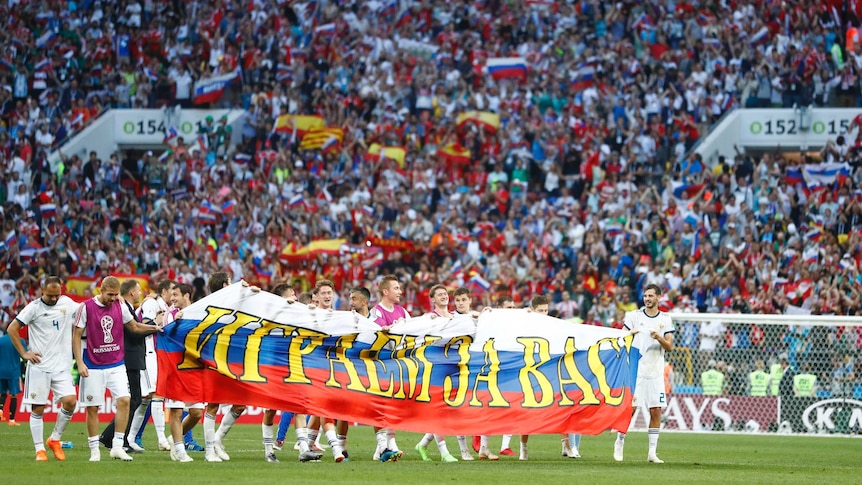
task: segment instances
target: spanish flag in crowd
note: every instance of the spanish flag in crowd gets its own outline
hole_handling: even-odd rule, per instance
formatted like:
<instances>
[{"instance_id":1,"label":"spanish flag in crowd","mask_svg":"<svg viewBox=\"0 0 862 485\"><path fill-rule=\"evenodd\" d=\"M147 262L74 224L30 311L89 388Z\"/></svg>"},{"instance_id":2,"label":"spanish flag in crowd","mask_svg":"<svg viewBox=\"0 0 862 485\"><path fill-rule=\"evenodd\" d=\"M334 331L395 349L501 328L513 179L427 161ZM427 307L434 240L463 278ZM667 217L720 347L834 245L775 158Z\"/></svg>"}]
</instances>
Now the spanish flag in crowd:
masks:
<instances>
[{"instance_id":1,"label":"spanish flag in crowd","mask_svg":"<svg viewBox=\"0 0 862 485\"><path fill-rule=\"evenodd\" d=\"M366 155L366 160L377 161L382 161L386 159L394 160L398 163L399 168L403 168L405 164L406 150L404 147L393 147L387 146L383 147L375 143L370 146Z\"/></svg>"},{"instance_id":2,"label":"spanish flag in crowd","mask_svg":"<svg viewBox=\"0 0 862 485\"><path fill-rule=\"evenodd\" d=\"M295 128L297 136L302 137L313 129L325 128L325 123L322 117L309 115L283 115L278 117L274 126L274 131L280 133L293 133Z\"/></svg>"},{"instance_id":3,"label":"spanish flag in crowd","mask_svg":"<svg viewBox=\"0 0 862 485\"><path fill-rule=\"evenodd\" d=\"M459 129L463 129L470 124L474 124L491 133L495 133L500 128L500 116L494 113L482 111L469 111L459 115L457 119L457 125Z\"/></svg>"},{"instance_id":4,"label":"spanish flag in crowd","mask_svg":"<svg viewBox=\"0 0 862 485\"><path fill-rule=\"evenodd\" d=\"M318 149L327 152L336 150L340 147L345 132L339 128L313 128L304 135L299 147L301 151Z\"/></svg>"},{"instance_id":5,"label":"spanish flag in crowd","mask_svg":"<svg viewBox=\"0 0 862 485\"><path fill-rule=\"evenodd\" d=\"M69 295L78 296L98 295L100 291L101 278L78 276L70 276L66 282L66 290ZM149 278L143 275L133 274L112 274L119 279L121 284L126 280L130 279L134 279L138 281L141 287L143 294L148 294L150 290L149 285Z\"/></svg>"},{"instance_id":6,"label":"spanish flag in crowd","mask_svg":"<svg viewBox=\"0 0 862 485\"><path fill-rule=\"evenodd\" d=\"M438 149L437 153L440 158L450 163L469 164L471 160L471 152L459 143L455 142Z\"/></svg>"},{"instance_id":7,"label":"spanish flag in crowd","mask_svg":"<svg viewBox=\"0 0 862 485\"><path fill-rule=\"evenodd\" d=\"M280 261L287 263L310 260L322 254L337 255L341 253L342 247L347 243L347 239L329 239L325 240L319 240L313 241L305 246L298 247L294 244L289 245L283 249L280 255Z\"/></svg>"}]
</instances>

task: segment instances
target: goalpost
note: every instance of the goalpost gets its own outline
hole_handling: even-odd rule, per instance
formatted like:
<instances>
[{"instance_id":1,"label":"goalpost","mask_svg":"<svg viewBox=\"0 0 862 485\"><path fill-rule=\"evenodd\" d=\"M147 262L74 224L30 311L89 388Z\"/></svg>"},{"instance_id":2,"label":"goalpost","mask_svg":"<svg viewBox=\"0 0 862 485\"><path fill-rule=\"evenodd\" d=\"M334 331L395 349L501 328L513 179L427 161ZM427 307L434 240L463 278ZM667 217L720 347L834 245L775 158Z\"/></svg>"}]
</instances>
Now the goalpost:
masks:
<instances>
[{"instance_id":1,"label":"goalpost","mask_svg":"<svg viewBox=\"0 0 862 485\"><path fill-rule=\"evenodd\" d=\"M862 434L862 369L859 359L862 354L862 316L823 316L802 314L687 313L672 311L671 316L676 328L674 350L665 355L670 368L665 372L668 406L663 415L663 428L668 430L695 431L832 434L845 436ZM638 410L631 426L632 431L646 429L643 412ZM806 311L793 307L799 313Z\"/></svg>"}]
</instances>

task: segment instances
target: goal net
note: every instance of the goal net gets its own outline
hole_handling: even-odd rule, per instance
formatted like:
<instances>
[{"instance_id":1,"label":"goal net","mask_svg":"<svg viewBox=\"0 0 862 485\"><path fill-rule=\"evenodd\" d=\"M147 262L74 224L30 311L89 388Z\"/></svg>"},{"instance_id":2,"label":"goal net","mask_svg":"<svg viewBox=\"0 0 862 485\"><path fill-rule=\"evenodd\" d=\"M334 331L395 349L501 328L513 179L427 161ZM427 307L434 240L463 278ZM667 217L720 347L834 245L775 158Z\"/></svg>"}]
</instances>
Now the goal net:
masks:
<instances>
[{"instance_id":1,"label":"goal net","mask_svg":"<svg viewBox=\"0 0 862 485\"><path fill-rule=\"evenodd\" d=\"M775 433L862 434L862 385L859 358L862 353L862 317L807 315L803 309L795 309L800 314L788 315L691 313L671 313L676 329L674 349L666 355L665 386L667 393L667 409L663 411L662 424L664 429L686 431L726 431ZM630 429L645 429L647 416L638 409Z\"/></svg>"}]
</instances>

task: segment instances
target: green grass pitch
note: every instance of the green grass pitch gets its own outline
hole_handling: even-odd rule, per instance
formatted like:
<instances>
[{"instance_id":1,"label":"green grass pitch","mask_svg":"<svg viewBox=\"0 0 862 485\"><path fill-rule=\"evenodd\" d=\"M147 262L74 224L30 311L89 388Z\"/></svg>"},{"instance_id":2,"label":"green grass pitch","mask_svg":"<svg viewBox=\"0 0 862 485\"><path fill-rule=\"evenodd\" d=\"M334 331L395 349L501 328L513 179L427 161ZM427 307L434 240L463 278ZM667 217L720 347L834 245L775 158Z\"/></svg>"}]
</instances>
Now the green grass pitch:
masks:
<instances>
[{"instance_id":1,"label":"green grass pitch","mask_svg":"<svg viewBox=\"0 0 862 485\"><path fill-rule=\"evenodd\" d=\"M74 442L74 448L67 450L67 462L57 462L49 450L49 463L36 463L27 421L18 428L0 424L0 484L22 484L81 483L123 485L135 483L268 483L285 482L397 484L404 483L483 483L530 485L577 482L586 484L669 483L701 484L705 483L824 484L862 483L862 438L848 438L662 433L659 445L659 456L667 462L661 465L646 463L647 439L646 433L631 433L626 440L626 460L622 463L614 462L612 456L614 434L582 438L581 459L561 458L559 438L552 436L531 436L529 461L520 463L516 457L502 457L499 462L463 462L448 464L421 461L412 448L421 436L414 433L398 433L397 441L406 454L399 463L379 463L371 460L375 444L372 430L367 427L351 428L348 443L351 459L346 463L334 463L328 450L320 463L299 463L291 441L277 455L282 462L275 464L265 463L259 425L236 425L224 442L232 460L225 463L205 463L202 453L191 453L196 462L185 464L171 462L168 453L155 451L155 440L150 426L144 437L145 453L134 455L134 462L127 463L111 460L103 448L101 463L89 463L84 424L72 423L63 438ZM448 443L450 451L458 451L456 439L450 436ZM499 448L500 437L491 437L491 446L495 451ZM440 459L434 444L429 447L431 458ZM202 443L201 426L195 429L195 437ZM45 422L46 436L53 425ZM517 452L517 436L511 446ZM294 436L292 427L287 437Z\"/></svg>"}]
</instances>

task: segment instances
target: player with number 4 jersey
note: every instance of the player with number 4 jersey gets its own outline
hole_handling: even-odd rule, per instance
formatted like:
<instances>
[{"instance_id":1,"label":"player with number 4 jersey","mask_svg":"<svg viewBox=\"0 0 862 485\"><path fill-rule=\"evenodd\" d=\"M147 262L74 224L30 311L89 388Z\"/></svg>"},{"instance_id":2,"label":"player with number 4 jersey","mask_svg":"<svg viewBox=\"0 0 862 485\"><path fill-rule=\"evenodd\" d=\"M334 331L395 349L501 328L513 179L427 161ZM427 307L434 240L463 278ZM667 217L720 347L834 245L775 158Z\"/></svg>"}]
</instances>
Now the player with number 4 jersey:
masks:
<instances>
[{"instance_id":1,"label":"player with number 4 jersey","mask_svg":"<svg viewBox=\"0 0 862 485\"><path fill-rule=\"evenodd\" d=\"M30 417L30 429L36 452L36 461L48 461L45 446L51 449L56 459L62 461L66 458L60 442L62 434L75 411L77 403L74 381L71 374L72 362L72 329L79 304L61 294L61 280L56 277L47 277L42 286L42 296L28 304L9 325L8 332L13 345L27 364L23 403L32 406ZM43 443L43 414L45 406L50 403L48 394L53 392L53 400L61 402L62 406L49 441ZM28 328L29 350L24 350L18 331L24 326Z\"/></svg>"}]
</instances>

